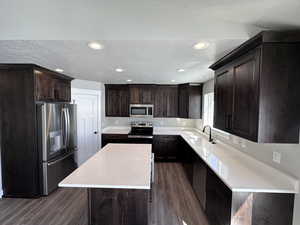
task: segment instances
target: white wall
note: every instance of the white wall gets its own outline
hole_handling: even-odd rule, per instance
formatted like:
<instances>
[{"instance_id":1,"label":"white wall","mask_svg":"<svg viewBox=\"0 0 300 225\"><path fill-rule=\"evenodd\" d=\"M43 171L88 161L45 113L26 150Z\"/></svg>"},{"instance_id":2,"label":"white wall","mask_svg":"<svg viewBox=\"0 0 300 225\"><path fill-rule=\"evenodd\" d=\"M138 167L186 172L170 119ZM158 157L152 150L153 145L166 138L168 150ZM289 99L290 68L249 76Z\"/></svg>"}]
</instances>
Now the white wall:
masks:
<instances>
[{"instance_id":1,"label":"white wall","mask_svg":"<svg viewBox=\"0 0 300 225\"><path fill-rule=\"evenodd\" d=\"M71 84L72 88L86 89L95 90L102 90L102 88L103 84L99 82L90 81L86 80L74 79L76 80L73 80Z\"/></svg>"},{"instance_id":2,"label":"white wall","mask_svg":"<svg viewBox=\"0 0 300 225\"><path fill-rule=\"evenodd\" d=\"M258 144L236 136L215 131L214 132L214 137L223 141L233 146L237 149L265 163L286 173L295 177L300 178L300 162L299 164L300 156L300 144ZM298 194L295 199L294 220L293 225L300 225L300 195ZM204 84L203 91L203 95L210 92L214 92L214 80L210 80ZM273 162L272 157L274 151L281 152L281 162L280 164ZM202 125L199 127L197 127L202 129Z\"/></svg>"},{"instance_id":3,"label":"white wall","mask_svg":"<svg viewBox=\"0 0 300 225\"><path fill-rule=\"evenodd\" d=\"M103 122L103 127L116 126L129 126L132 120L133 121L148 121L153 123L153 126L160 127L195 127L195 120L191 119L171 118L152 118L146 119L140 118L120 117L105 117L104 121Z\"/></svg>"}]
</instances>

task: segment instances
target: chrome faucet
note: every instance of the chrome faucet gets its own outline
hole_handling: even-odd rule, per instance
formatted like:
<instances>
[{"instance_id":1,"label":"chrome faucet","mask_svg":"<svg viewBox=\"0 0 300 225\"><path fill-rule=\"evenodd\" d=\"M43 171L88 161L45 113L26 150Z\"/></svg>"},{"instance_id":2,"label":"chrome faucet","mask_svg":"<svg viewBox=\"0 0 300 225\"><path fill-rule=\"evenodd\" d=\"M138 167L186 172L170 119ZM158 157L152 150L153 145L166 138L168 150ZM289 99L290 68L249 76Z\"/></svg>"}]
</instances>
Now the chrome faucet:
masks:
<instances>
[{"instance_id":1,"label":"chrome faucet","mask_svg":"<svg viewBox=\"0 0 300 225\"><path fill-rule=\"evenodd\" d=\"M212 129L211 126L207 125L205 127L204 125L203 131L205 134L205 130L208 126L209 130L209 142L214 143L214 142L212 138L212 131L211 133Z\"/></svg>"}]
</instances>

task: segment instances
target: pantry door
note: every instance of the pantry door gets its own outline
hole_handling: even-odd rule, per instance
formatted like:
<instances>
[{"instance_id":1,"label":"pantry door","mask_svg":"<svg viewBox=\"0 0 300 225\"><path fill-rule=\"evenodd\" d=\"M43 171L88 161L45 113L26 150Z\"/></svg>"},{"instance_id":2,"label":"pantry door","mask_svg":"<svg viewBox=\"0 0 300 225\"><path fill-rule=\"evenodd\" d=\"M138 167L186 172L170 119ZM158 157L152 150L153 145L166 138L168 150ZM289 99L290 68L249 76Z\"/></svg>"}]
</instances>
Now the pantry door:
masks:
<instances>
[{"instance_id":1,"label":"pantry door","mask_svg":"<svg viewBox=\"0 0 300 225\"><path fill-rule=\"evenodd\" d=\"M101 149L101 91L82 89L72 88L72 102L77 104L77 124L78 146L78 150L76 158L79 166Z\"/></svg>"}]
</instances>

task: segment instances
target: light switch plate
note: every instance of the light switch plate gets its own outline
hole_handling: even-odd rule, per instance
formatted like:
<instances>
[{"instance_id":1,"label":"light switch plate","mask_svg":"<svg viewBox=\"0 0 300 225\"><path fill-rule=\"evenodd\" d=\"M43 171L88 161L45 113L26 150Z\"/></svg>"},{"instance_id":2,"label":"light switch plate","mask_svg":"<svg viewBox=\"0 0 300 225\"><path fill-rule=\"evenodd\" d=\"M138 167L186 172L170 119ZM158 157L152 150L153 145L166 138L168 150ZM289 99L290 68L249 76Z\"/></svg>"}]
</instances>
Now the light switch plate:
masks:
<instances>
[{"instance_id":1,"label":"light switch plate","mask_svg":"<svg viewBox=\"0 0 300 225\"><path fill-rule=\"evenodd\" d=\"M273 154L273 161L280 164L281 160L281 153L274 151Z\"/></svg>"}]
</instances>

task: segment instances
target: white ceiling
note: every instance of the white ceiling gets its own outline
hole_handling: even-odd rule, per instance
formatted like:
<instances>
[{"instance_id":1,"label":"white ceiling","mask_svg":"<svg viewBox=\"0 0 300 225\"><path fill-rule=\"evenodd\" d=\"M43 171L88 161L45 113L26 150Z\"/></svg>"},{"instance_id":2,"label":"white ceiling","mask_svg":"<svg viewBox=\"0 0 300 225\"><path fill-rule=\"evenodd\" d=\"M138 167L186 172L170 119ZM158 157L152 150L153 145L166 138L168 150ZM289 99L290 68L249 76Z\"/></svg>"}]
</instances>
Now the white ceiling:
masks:
<instances>
[{"instance_id":1,"label":"white ceiling","mask_svg":"<svg viewBox=\"0 0 300 225\"><path fill-rule=\"evenodd\" d=\"M91 49L87 46L88 41L0 41L0 63L34 63L52 69L61 68L65 70L65 73L79 79L98 81L105 83L124 83L127 79L131 79L135 83L170 83L174 79L176 83L187 82L202 82L211 78L214 73L207 68L213 62L218 55L221 55L229 49L231 49L242 42L242 40L228 40L216 41L211 44L209 48L202 50L194 50L192 47L197 41L185 41L181 40L169 41L143 41L100 41L105 47L101 50L96 51ZM126 71L120 73L115 72L115 69L120 67ZM183 67L186 71L179 74L176 70Z\"/></svg>"},{"instance_id":2,"label":"white ceiling","mask_svg":"<svg viewBox=\"0 0 300 225\"><path fill-rule=\"evenodd\" d=\"M191 0L187 1L175 0L131 0L122 1L112 0L108 1L100 0L28 0L24 1L10 0L1 0L0 7L0 42L0 63L34 63L53 69L58 67L64 69L65 73L76 78L99 81L107 83L118 83L130 79L137 83L151 82L160 83L169 83L173 78L177 82L183 82L206 81L212 77L212 72L206 68L218 58L261 30L266 29L289 29L300 28L300 0ZM104 49L100 51L93 51L87 47L88 40L99 40L104 45ZM207 41L211 43L208 49L197 51L191 47L198 41ZM113 70L117 67L123 67L126 71L122 73L117 73ZM184 73L176 73L177 68L187 69Z\"/></svg>"}]
</instances>

